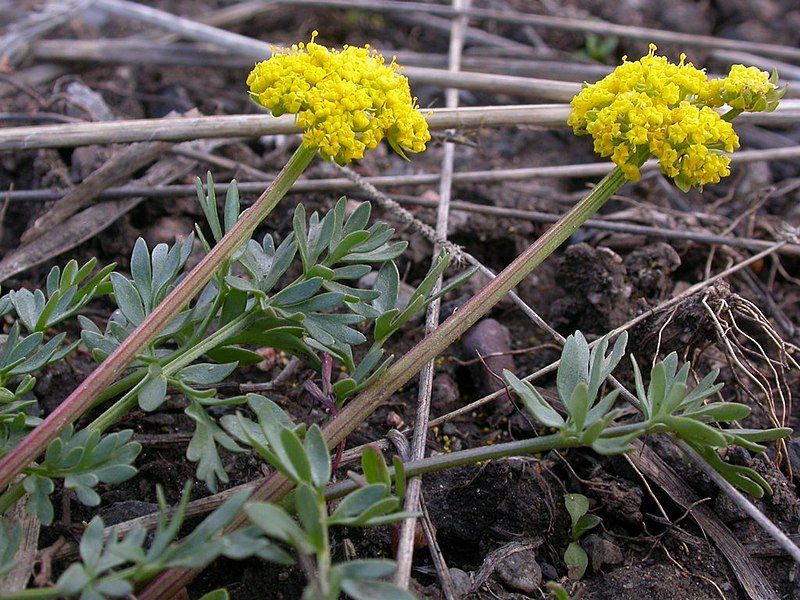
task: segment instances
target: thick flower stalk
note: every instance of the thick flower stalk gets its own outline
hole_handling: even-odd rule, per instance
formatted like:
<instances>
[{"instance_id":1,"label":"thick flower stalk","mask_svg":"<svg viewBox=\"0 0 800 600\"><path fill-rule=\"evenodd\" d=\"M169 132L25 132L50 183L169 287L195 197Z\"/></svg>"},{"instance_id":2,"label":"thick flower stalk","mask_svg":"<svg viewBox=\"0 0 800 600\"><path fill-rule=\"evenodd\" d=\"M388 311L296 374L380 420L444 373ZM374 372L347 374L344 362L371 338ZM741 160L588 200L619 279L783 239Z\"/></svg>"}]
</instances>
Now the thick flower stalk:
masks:
<instances>
[{"instance_id":1,"label":"thick flower stalk","mask_svg":"<svg viewBox=\"0 0 800 600\"><path fill-rule=\"evenodd\" d=\"M608 76L594 84L587 84L571 102L572 112L568 120L576 134L590 134L594 139L594 149L599 155L610 157L622 170L628 180L638 181L641 162L651 155L656 157L663 173L672 178L682 191L716 182L729 174L730 158L726 155L739 147L739 140L729 120L743 111L773 111L786 89L776 89L777 74L770 75L756 68L734 65L726 78L709 80L704 71L696 68L682 54L678 64L670 63L665 57L655 55L656 46L651 44L649 54L636 61L626 60ZM729 106L728 113L720 114L716 109Z\"/></svg>"},{"instance_id":2,"label":"thick flower stalk","mask_svg":"<svg viewBox=\"0 0 800 600\"><path fill-rule=\"evenodd\" d=\"M332 159L341 165L363 157L365 152L375 148L383 138L402 156L407 152L422 152L430 138L427 124L411 95L408 79L398 72L399 67L394 60L387 66L383 57L368 46L362 47L345 46L341 51L329 49L314 42L317 33L313 32L311 42L297 44L286 50L276 52L271 58L256 65L246 81L252 98L277 116L287 113L296 114L296 123L304 132L303 144L307 147L316 148L325 159Z\"/></svg>"}]
</instances>

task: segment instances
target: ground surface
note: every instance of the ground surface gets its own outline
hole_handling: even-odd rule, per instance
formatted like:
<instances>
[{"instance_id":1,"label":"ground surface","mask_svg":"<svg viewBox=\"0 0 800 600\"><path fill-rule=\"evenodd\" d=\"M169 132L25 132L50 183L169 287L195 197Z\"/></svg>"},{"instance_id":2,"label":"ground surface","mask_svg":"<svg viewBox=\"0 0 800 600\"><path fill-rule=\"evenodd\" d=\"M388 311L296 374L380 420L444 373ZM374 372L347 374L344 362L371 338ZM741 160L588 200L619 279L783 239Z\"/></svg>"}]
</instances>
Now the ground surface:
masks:
<instances>
[{"instance_id":1,"label":"ground surface","mask_svg":"<svg viewBox=\"0 0 800 600\"><path fill-rule=\"evenodd\" d=\"M592 564L581 583L566 585L585 598L744 598L743 591L723 554L662 488L641 476L625 459L601 459L589 452L573 451L461 469L425 478L424 494L447 566L475 574L493 552L510 543L530 543L517 572L532 572L537 562L545 580L566 577L562 556L568 542L568 518L561 499L565 492L584 492L603 521L591 543ZM750 250L584 228L518 288L520 295L563 335L578 329L596 337L747 256ZM115 119L154 117L195 108L206 115L256 112L243 91L247 69L140 65L133 62L116 65L73 64L61 78L5 96L2 110L17 113L50 112L85 120L90 111L65 90L76 81L97 92ZM604 209L604 218L653 226L771 240L780 223L800 224L798 191L768 194L799 175L797 163L773 162L736 167L725 183L683 196L654 176L627 187ZM800 41L800 10L792 0L635 2L500 0L489 5L562 16L595 16L619 23L797 46ZM303 40L316 28L323 43L371 43L382 48L444 55L448 48L447 34L419 20L355 11L279 7L230 28L277 44ZM192 423L183 413L182 398L176 397L158 414L132 413L123 425L134 428L146 447L138 460L139 474L126 484L103 490L100 510L109 524L152 511L157 483L174 502L195 468L183 458ZM754 407L753 424L766 425L769 399L755 383L731 366L708 310L695 298L632 329L629 349L648 364L657 348L694 360L699 374L720 366L727 399L743 400ZM3 282L3 288L40 287L49 268L72 257L117 262L124 271L137 236L153 244L187 234L202 215L194 198L146 201L79 247ZM593 162L590 143L563 129L510 128L463 132L456 153L456 171ZM799 258L774 255L716 286L707 303L720 314L747 299L763 310L783 339L798 343ZM110 151L94 148L0 154L0 189L64 189L99 167ZM790 563L769 550L764 536L699 473L665 449L661 456L746 546L781 598L798 596ZM546 227L526 220L452 211L450 237L493 269L502 269ZM560 214L592 180L562 178L510 183L455 185L454 198L478 204ZM489 316L493 319L471 342L483 353L522 349L510 359L518 375L531 373L556 359L558 349L511 304L503 302ZM219 562L206 570L188 590L191 598L224 584L235 598L298 598L303 580L298 572L254 562ZM441 452L534 435L531 425L507 401L452 420L430 437L429 452ZM461 344L450 347L437 365L432 414L437 417L474 400L496 384L480 365L462 363L474 358ZM258 179L247 166L273 174L289 156L291 140L266 138L225 143L216 153L239 165L233 169L200 161L183 183L210 168L218 181ZM584 60L586 43L582 34L486 24L491 34L541 49L531 57L572 62ZM752 464L772 480L777 494L758 505L787 532L800 527L800 506L784 460L777 470L769 457L732 457ZM399 420L413 425L416 385L409 385L349 438L350 447L381 438ZM90 357L80 354L41 377L36 392L46 414L95 366ZM406 163L382 149L356 166L363 175L438 172L442 146L436 142L428 152ZM92 20L76 21L51 33L52 38L94 39L152 33L147 27L93 13ZM392 555L392 531L350 531L336 539L335 552L343 557L348 546L360 557ZM38 203L9 203L0 229L0 253L9 253L44 206ZM302 370L273 396L298 419L320 421L327 418L298 384L317 375ZM286 236L294 204L302 200L309 210L330 208L341 193L292 194L275 212L264 229ZM61 522L42 530L40 547L79 533L93 512L65 501ZM432 249L429 242L400 228L399 235L412 241L399 270L412 285L425 273ZM745 148L798 144L800 127L768 131L751 126L740 130ZM523 593L520 582L493 572L473 598L541 598L545 592ZM440 597L428 550L417 551L414 574L416 592L425 597ZM197 19L230 3L171 0L147 4ZM226 456L232 486L263 475L255 456ZM236 372L236 381L265 381L276 375L283 363L280 356L269 364ZM764 360L750 354L753 369L766 373L772 393L798 391L796 371L782 383L770 377ZM463 92L462 105L516 103L513 97ZM641 56L647 44L621 41L605 58L614 65L622 54ZM422 106L442 106L442 90L425 85L414 89ZM400 355L423 336L418 323L395 341L392 350ZM690 50L695 63L721 72L725 64L706 51ZM447 298L450 311L481 285L477 279ZM433 186L389 189L389 193L437 198ZM752 320L741 318L740 326L779 358ZM8 21L21 17L28 2L0 3ZM498 50L468 42L466 56L493 56ZM333 170L317 162L308 175L331 176ZM435 211L417 207L415 215L432 224ZM98 319L107 316L108 306L100 303L91 310ZM787 409L780 417L794 427L798 417ZM199 483L194 496L207 494ZM667 54L682 50L665 44ZM378 214L392 224L392 214Z\"/></svg>"}]
</instances>

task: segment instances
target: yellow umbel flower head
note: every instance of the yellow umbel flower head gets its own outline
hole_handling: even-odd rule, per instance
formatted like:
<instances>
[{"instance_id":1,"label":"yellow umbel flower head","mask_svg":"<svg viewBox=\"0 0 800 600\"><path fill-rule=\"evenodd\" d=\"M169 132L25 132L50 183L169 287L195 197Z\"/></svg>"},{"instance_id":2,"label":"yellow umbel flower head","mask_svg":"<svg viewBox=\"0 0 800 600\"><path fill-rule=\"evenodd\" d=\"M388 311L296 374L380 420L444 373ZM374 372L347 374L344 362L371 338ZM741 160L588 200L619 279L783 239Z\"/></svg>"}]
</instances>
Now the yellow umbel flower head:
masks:
<instances>
[{"instance_id":1,"label":"yellow umbel flower head","mask_svg":"<svg viewBox=\"0 0 800 600\"><path fill-rule=\"evenodd\" d=\"M651 43L649 54L636 61L626 60L609 75L595 84L587 84L571 101L572 111L568 119L576 134L590 134L594 139L594 149L599 155L611 157L629 180L637 181L640 177L639 168L644 156L652 155L658 158L662 171L673 179L682 191L716 182L729 174L730 158L722 153L734 151L740 145L731 123L713 109L727 104L731 109L726 118L744 111L774 110L784 90L776 90L777 74L771 78L757 69L736 64L725 79L709 81L704 71L696 68L681 55L679 64L670 63L665 57L655 55L656 46Z\"/></svg>"},{"instance_id":2,"label":"yellow umbel flower head","mask_svg":"<svg viewBox=\"0 0 800 600\"><path fill-rule=\"evenodd\" d=\"M365 151L375 148L384 137L401 157L406 152L422 152L430 138L427 124L411 95L408 79L398 72L399 67L393 59L387 66L383 57L368 46L360 47L345 46L341 51L331 50L314 42L316 30L309 43L293 45L290 49L277 52L269 59L257 64L247 79L251 97L277 116L287 113L296 114L296 124L304 130L304 146L318 148L322 156L343 165L364 155Z\"/></svg>"},{"instance_id":3,"label":"yellow umbel flower head","mask_svg":"<svg viewBox=\"0 0 800 600\"><path fill-rule=\"evenodd\" d=\"M770 111L775 109L786 88L776 89L778 78L777 72L773 70L771 76L756 67L749 67L739 64L732 66L727 77L709 82L709 95L707 101L716 106L727 105L736 110L749 112Z\"/></svg>"}]
</instances>

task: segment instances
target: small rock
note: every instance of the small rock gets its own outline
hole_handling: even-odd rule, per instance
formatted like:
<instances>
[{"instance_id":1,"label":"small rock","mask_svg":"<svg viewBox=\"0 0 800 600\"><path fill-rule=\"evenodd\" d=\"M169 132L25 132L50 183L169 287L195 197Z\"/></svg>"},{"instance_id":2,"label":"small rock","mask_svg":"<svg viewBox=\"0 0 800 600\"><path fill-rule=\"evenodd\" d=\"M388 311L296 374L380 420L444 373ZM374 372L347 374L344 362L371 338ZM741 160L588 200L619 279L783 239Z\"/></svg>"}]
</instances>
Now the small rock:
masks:
<instances>
[{"instance_id":1,"label":"small rock","mask_svg":"<svg viewBox=\"0 0 800 600\"><path fill-rule=\"evenodd\" d=\"M442 428L442 433L445 435L451 436L455 435L459 435L460 433L457 427L451 422L446 422Z\"/></svg>"},{"instance_id":2,"label":"small rock","mask_svg":"<svg viewBox=\"0 0 800 600\"><path fill-rule=\"evenodd\" d=\"M504 369L514 371L515 367L513 355L510 354L511 346L510 334L507 328L494 319L488 318L482 320L472 327L462 338L462 344L468 360L483 357L483 363L477 363L472 370L478 387L489 393L504 389L504 384L497 376L501 377ZM492 356L498 353L502 354Z\"/></svg>"},{"instance_id":3,"label":"small rock","mask_svg":"<svg viewBox=\"0 0 800 600\"><path fill-rule=\"evenodd\" d=\"M386 424L394 429L398 429L403 426L404 422L402 417L397 413L391 410L387 415L386 420Z\"/></svg>"},{"instance_id":4,"label":"small rock","mask_svg":"<svg viewBox=\"0 0 800 600\"><path fill-rule=\"evenodd\" d=\"M174 244L176 240L184 240L193 231L194 225L191 219L173 216L163 216L156 221L153 225L148 228L143 236L151 247L159 243L166 243L170 245Z\"/></svg>"},{"instance_id":5,"label":"small rock","mask_svg":"<svg viewBox=\"0 0 800 600\"><path fill-rule=\"evenodd\" d=\"M77 81L72 81L63 88L68 101L65 111L67 115L79 118L85 118L88 111L93 121L114 121L116 117L105 101L102 95L81 82Z\"/></svg>"},{"instance_id":6,"label":"small rock","mask_svg":"<svg viewBox=\"0 0 800 600\"><path fill-rule=\"evenodd\" d=\"M501 581L510 589L529 595L535 593L539 588L542 582L542 572L533 552L528 550L513 553L505 558L498 564L496 572Z\"/></svg>"},{"instance_id":7,"label":"small rock","mask_svg":"<svg viewBox=\"0 0 800 600\"><path fill-rule=\"evenodd\" d=\"M772 173L770 163L765 161L758 161L747 164L740 185L740 190L743 195L753 194L773 183Z\"/></svg>"},{"instance_id":8,"label":"small rock","mask_svg":"<svg viewBox=\"0 0 800 600\"><path fill-rule=\"evenodd\" d=\"M617 565L622 563L624 559L622 552L617 545L597 534L589 534L582 540L581 544L586 551L589 557L593 571L597 572L601 569L603 565Z\"/></svg>"},{"instance_id":9,"label":"small rock","mask_svg":"<svg viewBox=\"0 0 800 600\"><path fill-rule=\"evenodd\" d=\"M146 102L146 111L149 118L162 118L172 113L182 114L187 112L193 108L194 104L191 100L185 88L179 85L174 84L170 84L163 87L158 93L158 99L151 102Z\"/></svg>"},{"instance_id":10,"label":"small rock","mask_svg":"<svg viewBox=\"0 0 800 600\"><path fill-rule=\"evenodd\" d=\"M432 384L431 399L431 403L437 414L445 414L454 410L460 406L460 394L458 386L452 377L447 373L441 373L435 376Z\"/></svg>"},{"instance_id":11,"label":"small rock","mask_svg":"<svg viewBox=\"0 0 800 600\"><path fill-rule=\"evenodd\" d=\"M70 175L74 181L81 182L108 160L110 153L109 149L105 147L92 145L79 147L74 150L72 154L70 168Z\"/></svg>"},{"instance_id":12,"label":"small rock","mask_svg":"<svg viewBox=\"0 0 800 600\"><path fill-rule=\"evenodd\" d=\"M433 244L427 238L416 232L407 234L409 244L407 249L405 255L412 263L428 265L430 262L433 249Z\"/></svg>"},{"instance_id":13,"label":"small rock","mask_svg":"<svg viewBox=\"0 0 800 600\"><path fill-rule=\"evenodd\" d=\"M459 598L465 597L471 590L472 583L470 574L458 568L450 568L449 571L453 586L453 591L458 599Z\"/></svg>"},{"instance_id":14,"label":"small rock","mask_svg":"<svg viewBox=\"0 0 800 600\"><path fill-rule=\"evenodd\" d=\"M114 525L129 520L149 514L157 512L159 509L157 504L145 502L137 500L125 500L127 501L116 502L101 511L101 515L106 526Z\"/></svg>"},{"instance_id":15,"label":"small rock","mask_svg":"<svg viewBox=\"0 0 800 600\"><path fill-rule=\"evenodd\" d=\"M274 348L264 347L256 349L256 353L260 355L263 359L261 362L257 363L256 368L266 372L271 371L277 364L279 357L279 353Z\"/></svg>"},{"instance_id":16,"label":"small rock","mask_svg":"<svg viewBox=\"0 0 800 600\"><path fill-rule=\"evenodd\" d=\"M556 568L550 563L542 562L540 565L542 573L543 578L548 581L553 580L557 580L559 576Z\"/></svg>"}]
</instances>

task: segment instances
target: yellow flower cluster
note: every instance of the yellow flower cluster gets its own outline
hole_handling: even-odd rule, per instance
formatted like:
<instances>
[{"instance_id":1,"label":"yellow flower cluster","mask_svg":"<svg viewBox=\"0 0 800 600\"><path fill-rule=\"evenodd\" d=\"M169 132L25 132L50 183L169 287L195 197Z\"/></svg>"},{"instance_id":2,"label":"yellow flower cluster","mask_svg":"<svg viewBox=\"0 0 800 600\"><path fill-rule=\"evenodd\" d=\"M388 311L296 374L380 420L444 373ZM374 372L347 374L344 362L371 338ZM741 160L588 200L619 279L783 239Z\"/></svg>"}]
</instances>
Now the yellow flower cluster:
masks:
<instances>
[{"instance_id":1,"label":"yellow flower cluster","mask_svg":"<svg viewBox=\"0 0 800 600\"><path fill-rule=\"evenodd\" d=\"M776 74L770 79L766 73L755 67L746 67L742 65L733 65L727 77L710 81L709 86L710 93L708 101L715 106L727 105L736 110L754 112L774 109L775 106L770 106L770 101L775 93ZM779 99L779 95L775 100Z\"/></svg>"},{"instance_id":2,"label":"yellow flower cluster","mask_svg":"<svg viewBox=\"0 0 800 600\"><path fill-rule=\"evenodd\" d=\"M655 55L656 47L651 44L649 54L636 61L624 61L615 71L597 83L585 86L571 101L572 110L567 122L577 134L590 134L594 139L594 150L602 156L608 156L621 168L628 179L635 181L640 178L639 167L649 154L658 158L661 169L683 190L718 181L729 174L730 159L722 152L733 152L740 144L731 124L713 109L727 104L733 112L774 109L781 94L775 90L774 79L758 69L735 65L725 79L709 81L704 71L697 69L682 56L678 64L671 63L664 57Z\"/></svg>"},{"instance_id":3,"label":"yellow flower cluster","mask_svg":"<svg viewBox=\"0 0 800 600\"><path fill-rule=\"evenodd\" d=\"M406 152L422 152L430 138L427 124L411 95L407 78L397 72L400 67L393 61L387 66L383 57L368 47L345 46L341 51L331 50L314 42L317 33L313 32L310 43L294 45L289 49L275 53L271 58L256 65L246 81L252 98L277 116L286 113L296 114L296 124L305 131L303 144L317 149L324 158L343 164L363 157L365 151L375 148L384 137L401 157Z\"/></svg>"}]
</instances>

